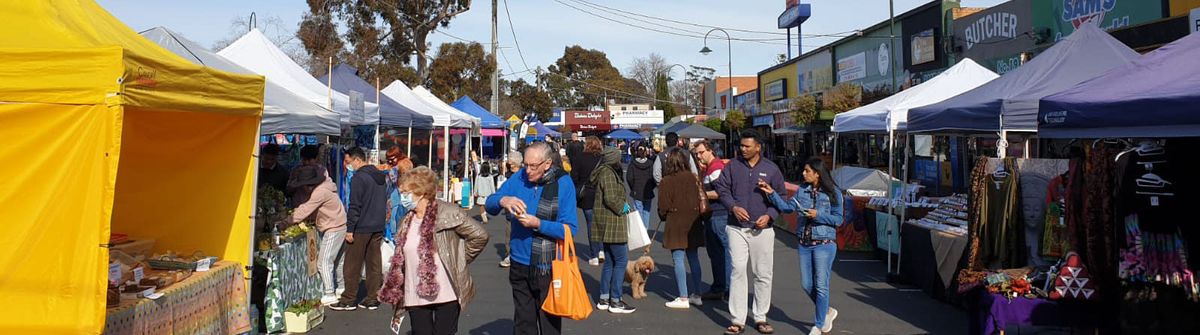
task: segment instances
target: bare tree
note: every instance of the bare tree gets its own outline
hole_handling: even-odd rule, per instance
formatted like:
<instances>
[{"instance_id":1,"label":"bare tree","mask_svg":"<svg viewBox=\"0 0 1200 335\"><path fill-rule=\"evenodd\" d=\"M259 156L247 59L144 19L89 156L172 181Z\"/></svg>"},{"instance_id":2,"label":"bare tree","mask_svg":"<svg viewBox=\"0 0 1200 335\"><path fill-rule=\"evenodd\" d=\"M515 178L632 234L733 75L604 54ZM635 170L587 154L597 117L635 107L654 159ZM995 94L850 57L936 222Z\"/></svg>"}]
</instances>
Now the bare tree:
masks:
<instances>
[{"instance_id":1,"label":"bare tree","mask_svg":"<svg viewBox=\"0 0 1200 335\"><path fill-rule=\"evenodd\" d=\"M648 95L654 95L656 90L655 84L657 75L666 74L669 65L666 59L657 53L651 53L646 57L640 57L633 60L627 70L628 78L635 80L643 86L646 92L638 92Z\"/></svg>"},{"instance_id":2,"label":"bare tree","mask_svg":"<svg viewBox=\"0 0 1200 335\"><path fill-rule=\"evenodd\" d=\"M289 27L277 16L269 16L261 18L256 17L255 22L251 22L250 15L233 17L229 24L229 32L226 37L213 43L212 51L218 51L228 46L247 33L252 29L257 28L294 61L303 66L309 66L309 55L297 37L297 32Z\"/></svg>"}]
</instances>

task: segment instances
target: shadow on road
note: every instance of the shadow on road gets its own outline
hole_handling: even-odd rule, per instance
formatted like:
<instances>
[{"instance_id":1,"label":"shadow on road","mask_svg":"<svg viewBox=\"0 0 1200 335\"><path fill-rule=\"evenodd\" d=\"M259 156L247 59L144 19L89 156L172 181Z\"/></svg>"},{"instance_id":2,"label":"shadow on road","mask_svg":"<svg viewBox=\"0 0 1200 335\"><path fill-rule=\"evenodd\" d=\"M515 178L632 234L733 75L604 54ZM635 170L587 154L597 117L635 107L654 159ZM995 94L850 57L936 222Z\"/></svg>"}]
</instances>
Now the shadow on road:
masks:
<instances>
[{"instance_id":1,"label":"shadow on road","mask_svg":"<svg viewBox=\"0 0 1200 335\"><path fill-rule=\"evenodd\" d=\"M500 319L485 324L476 328L469 330L468 334L473 335L491 335L510 334L513 330L513 321L509 319Z\"/></svg>"}]
</instances>

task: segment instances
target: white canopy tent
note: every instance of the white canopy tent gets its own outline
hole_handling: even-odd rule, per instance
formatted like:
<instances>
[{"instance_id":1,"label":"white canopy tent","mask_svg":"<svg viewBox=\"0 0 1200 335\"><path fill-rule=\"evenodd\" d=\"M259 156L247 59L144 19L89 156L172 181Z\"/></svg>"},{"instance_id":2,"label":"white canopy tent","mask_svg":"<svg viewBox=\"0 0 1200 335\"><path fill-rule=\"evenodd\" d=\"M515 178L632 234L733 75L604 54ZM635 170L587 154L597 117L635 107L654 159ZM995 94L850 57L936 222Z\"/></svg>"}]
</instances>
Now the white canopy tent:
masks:
<instances>
[{"instance_id":1,"label":"white canopy tent","mask_svg":"<svg viewBox=\"0 0 1200 335\"><path fill-rule=\"evenodd\" d=\"M937 103L977 87L998 78L997 74L987 69L970 59L965 59L930 80L873 103L836 115L832 130L839 133L860 132L869 132L880 133L906 130L909 109Z\"/></svg>"},{"instance_id":2,"label":"white canopy tent","mask_svg":"<svg viewBox=\"0 0 1200 335\"><path fill-rule=\"evenodd\" d=\"M441 102L438 98L428 99L423 97L398 79L382 89L381 93L418 113L432 117L434 128L441 127L443 131L443 139L446 144L443 148L443 156L448 160L450 156L449 150L450 138L449 128L464 128L475 129L479 123L479 119L470 116L442 102L448 109L441 108L434 102ZM449 163L443 165L443 199L450 200L449 187ZM428 165L432 167L433 157L433 132L430 132L430 140Z\"/></svg>"},{"instance_id":3,"label":"white canopy tent","mask_svg":"<svg viewBox=\"0 0 1200 335\"><path fill-rule=\"evenodd\" d=\"M260 129L262 134L291 133L341 135L339 114L298 95L275 83L269 76L266 80L263 117ZM139 33L145 38L193 63L229 72L249 74L255 73L195 43L164 27L157 27Z\"/></svg>"},{"instance_id":4,"label":"white canopy tent","mask_svg":"<svg viewBox=\"0 0 1200 335\"><path fill-rule=\"evenodd\" d=\"M364 101L365 96L375 92L351 92L361 94L361 96L354 97L334 91L311 75L282 51L257 29L254 29L217 53L243 67L264 76L290 91L305 98L309 101L324 106L332 106L332 110L340 114L340 120L343 124L360 125L378 125L380 118L378 105Z\"/></svg>"},{"instance_id":5,"label":"white canopy tent","mask_svg":"<svg viewBox=\"0 0 1200 335\"><path fill-rule=\"evenodd\" d=\"M478 117L473 116L449 105L433 94L422 86L417 86L412 90L415 95L423 100L430 105L445 113L453 115L457 118L461 118L466 120L471 123L470 129L465 139L465 146L466 150L463 154L464 167L463 172L463 180L469 180L471 175L470 152L472 137L478 132L481 121ZM444 164L445 175L449 175L448 164ZM447 136L447 147L445 150L449 151L449 140ZM447 199L451 199L448 194Z\"/></svg>"}]
</instances>

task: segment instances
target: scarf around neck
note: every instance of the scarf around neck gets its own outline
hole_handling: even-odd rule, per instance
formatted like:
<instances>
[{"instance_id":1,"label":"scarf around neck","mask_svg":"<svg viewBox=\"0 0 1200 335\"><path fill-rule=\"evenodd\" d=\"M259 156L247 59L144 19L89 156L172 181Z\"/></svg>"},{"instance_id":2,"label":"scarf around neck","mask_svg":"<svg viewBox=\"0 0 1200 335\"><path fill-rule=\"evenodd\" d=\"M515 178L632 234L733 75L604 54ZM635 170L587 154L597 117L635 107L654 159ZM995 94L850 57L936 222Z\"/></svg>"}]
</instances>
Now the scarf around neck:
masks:
<instances>
[{"instance_id":1,"label":"scarf around neck","mask_svg":"<svg viewBox=\"0 0 1200 335\"><path fill-rule=\"evenodd\" d=\"M437 270L435 260L434 232L437 218L438 201L431 201L427 207L419 227L420 238L418 247L419 261L417 274L419 283L416 291L419 297L428 298L435 298L441 289L436 280ZM405 256L404 249L408 239L407 235L412 226L414 215L406 215L403 226L395 240L399 243L391 260L392 264L379 295L381 301L397 306L403 306L404 301L405 267Z\"/></svg>"},{"instance_id":2,"label":"scarf around neck","mask_svg":"<svg viewBox=\"0 0 1200 335\"><path fill-rule=\"evenodd\" d=\"M551 168L542 179L535 183L536 187L542 188L536 214L539 220L556 221L559 208L559 186L558 179L567 174L560 169ZM548 274L551 269L552 263L556 255L557 240L536 231L533 236L531 251L531 262L537 269L539 274L543 275Z\"/></svg>"}]
</instances>

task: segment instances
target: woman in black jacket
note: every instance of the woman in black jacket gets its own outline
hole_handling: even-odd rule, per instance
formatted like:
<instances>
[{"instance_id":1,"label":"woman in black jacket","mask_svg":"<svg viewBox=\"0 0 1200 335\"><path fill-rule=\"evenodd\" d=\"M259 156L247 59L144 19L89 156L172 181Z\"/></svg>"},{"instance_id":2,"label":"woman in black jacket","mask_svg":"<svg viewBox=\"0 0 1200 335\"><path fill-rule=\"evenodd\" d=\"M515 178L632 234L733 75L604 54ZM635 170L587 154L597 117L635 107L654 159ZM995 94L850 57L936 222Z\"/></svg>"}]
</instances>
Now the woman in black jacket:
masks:
<instances>
[{"instance_id":1,"label":"woman in black jacket","mask_svg":"<svg viewBox=\"0 0 1200 335\"><path fill-rule=\"evenodd\" d=\"M585 141L584 151L575 157L569 157L572 167L570 174L575 185L577 193L577 207L583 210L589 233L594 220L593 209L595 200L596 186L590 182L592 173L600 163L603 146L601 140L594 136L588 136ZM597 243L592 243L589 237L589 264L598 267L604 256Z\"/></svg>"},{"instance_id":2,"label":"woman in black jacket","mask_svg":"<svg viewBox=\"0 0 1200 335\"><path fill-rule=\"evenodd\" d=\"M651 221L650 212L652 201L655 197L655 191L657 185L653 177L654 168L654 164L657 157L651 149L644 145L640 145L633 150L635 158L631 161L625 175L625 178L630 190L630 194L634 200L634 206L638 211L647 230L651 227Z\"/></svg>"}]
</instances>

